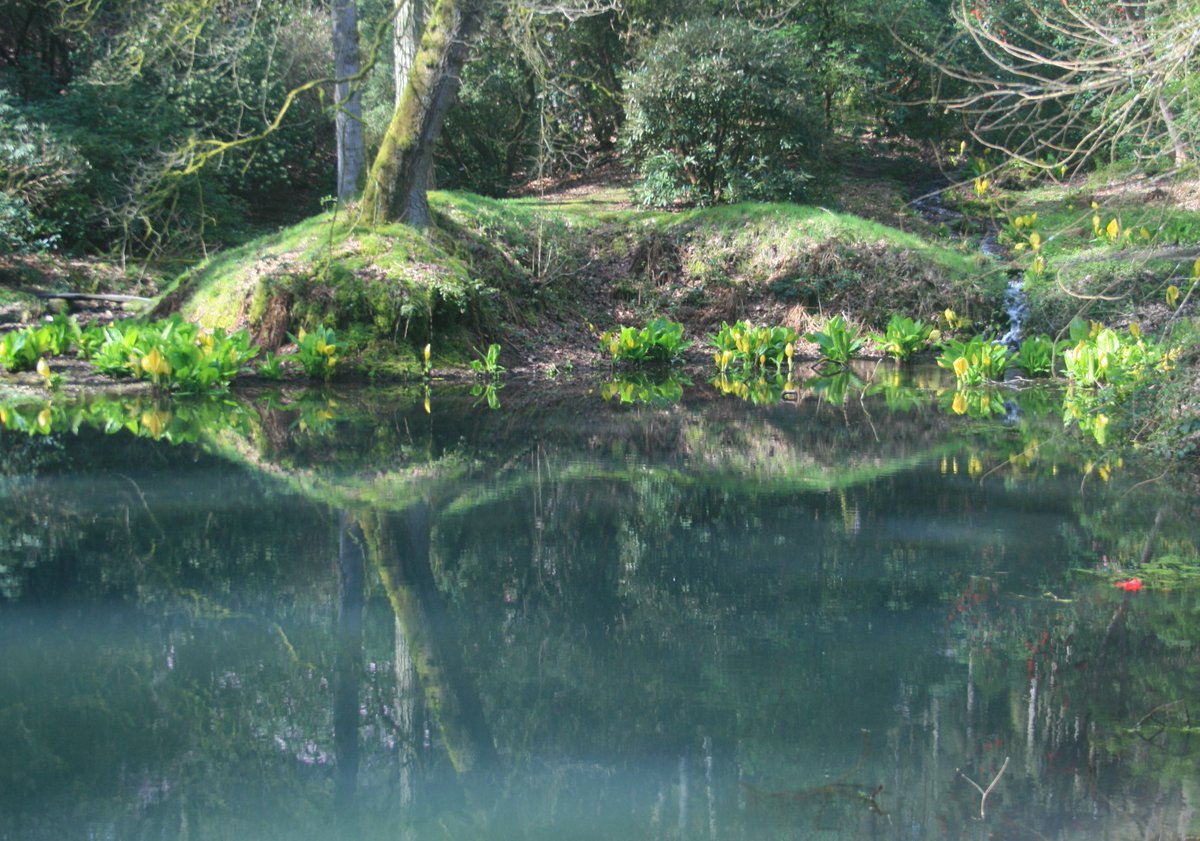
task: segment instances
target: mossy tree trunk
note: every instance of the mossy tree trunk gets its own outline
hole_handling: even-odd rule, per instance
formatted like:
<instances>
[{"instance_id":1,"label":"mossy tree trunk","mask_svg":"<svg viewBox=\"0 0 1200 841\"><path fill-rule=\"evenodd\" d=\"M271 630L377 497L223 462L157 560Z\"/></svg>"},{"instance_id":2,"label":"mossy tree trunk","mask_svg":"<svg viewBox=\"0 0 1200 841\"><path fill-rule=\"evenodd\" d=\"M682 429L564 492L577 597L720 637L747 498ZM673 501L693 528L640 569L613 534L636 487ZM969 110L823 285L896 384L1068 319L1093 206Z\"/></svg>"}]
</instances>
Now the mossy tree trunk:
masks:
<instances>
[{"instance_id":1,"label":"mossy tree trunk","mask_svg":"<svg viewBox=\"0 0 1200 841\"><path fill-rule=\"evenodd\" d=\"M430 221L427 198L433 151L446 114L458 91L461 71L469 55L470 43L479 27L484 0L437 0L431 12L404 89L370 171L362 200L363 216L372 224L385 221L401 221L420 229L427 228Z\"/></svg>"},{"instance_id":2,"label":"mossy tree trunk","mask_svg":"<svg viewBox=\"0 0 1200 841\"><path fill-rule=\"evenodd\" d=\"M430 559L431 509L427 503L418 503L397 514L365 512L358 517L370 560L375 566L394 612L424 695L425 704L439 731L453 767L464 781L485 775L496 768L497 752L479 699L466 672L443 598L434 580Z\"/></svg>"}]
</instances>

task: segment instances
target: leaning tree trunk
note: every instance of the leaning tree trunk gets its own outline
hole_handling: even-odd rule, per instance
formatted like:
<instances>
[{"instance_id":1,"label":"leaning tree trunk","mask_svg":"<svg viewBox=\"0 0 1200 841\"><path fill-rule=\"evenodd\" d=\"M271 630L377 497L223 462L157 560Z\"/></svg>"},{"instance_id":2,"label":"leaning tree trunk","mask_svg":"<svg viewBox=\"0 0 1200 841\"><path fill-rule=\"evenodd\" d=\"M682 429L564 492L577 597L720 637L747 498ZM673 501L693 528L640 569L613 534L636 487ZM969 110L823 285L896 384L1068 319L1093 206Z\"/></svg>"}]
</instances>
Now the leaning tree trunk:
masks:
<instances>
[{"instance_id":1,"label":"leaning tree trunk","mask_svg":"<svg viewBox=\"0 0 1200 841\"><path fill-rule=\"evenodd\" d=\"M434 145L448 111L458 91L461 71L469 55L470 42L479 26L483 0L437 0L430 14L411 72L368 176L362 202L364 217L372 224L384 221L401 221L420 229L428 228L430 222L427 194Z\"/></svg>"},{"instance_id":2,"label":"leaning tree trunk","mask_svg":"<svg viewBox=\"0 0 1200 841\"><path fill-rule=\"evenodd\" d=\"M365 157L361 104L358 80L352 81L360 72L360 60L356 0L334 0L332 12L333 18L333 39L336 81L334 91L336 112L335 123L337 147L337 196L340 201L350 200L357 194Z\"/></svg>"}]
</instances>

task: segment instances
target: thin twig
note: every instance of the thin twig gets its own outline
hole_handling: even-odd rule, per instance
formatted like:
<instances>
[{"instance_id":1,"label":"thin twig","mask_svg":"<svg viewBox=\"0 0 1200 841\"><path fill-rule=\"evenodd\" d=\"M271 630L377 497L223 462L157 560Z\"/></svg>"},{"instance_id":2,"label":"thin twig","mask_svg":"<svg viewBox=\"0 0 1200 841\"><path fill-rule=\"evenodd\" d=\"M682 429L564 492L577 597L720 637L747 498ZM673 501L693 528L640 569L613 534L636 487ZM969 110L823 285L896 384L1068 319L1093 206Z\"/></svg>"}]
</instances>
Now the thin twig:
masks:
<instances>
[{"instance_id":1,"label":"thin twig","mask_svg":"<svg viewBox=\"0 0 1200 841\"><path fill-rule=\"evenodd\" d=\"M1009 757L1006 756L1002 766L986 789L983 788L960 770L959 774L979 792L981 796L980 809L980 820L986 819L986 800L1003 775L1009 763Z\"/></svg>"}]
</instances>

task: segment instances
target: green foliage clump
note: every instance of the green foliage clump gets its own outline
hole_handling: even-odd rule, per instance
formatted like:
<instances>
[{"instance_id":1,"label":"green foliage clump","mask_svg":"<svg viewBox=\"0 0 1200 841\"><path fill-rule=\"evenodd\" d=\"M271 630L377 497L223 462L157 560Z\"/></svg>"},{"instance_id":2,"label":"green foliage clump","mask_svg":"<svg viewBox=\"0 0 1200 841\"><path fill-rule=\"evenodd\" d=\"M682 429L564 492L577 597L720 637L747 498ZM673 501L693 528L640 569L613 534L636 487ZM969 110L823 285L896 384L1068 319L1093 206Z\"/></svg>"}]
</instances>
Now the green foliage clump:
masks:
<instances>
[{"instance_id":1,"label":"green foliage clump","mask_svg":"<svg viewBox=\"0 0 1200 841\"><path fill-rule=\"evenodd\" d=\"M11 372L30 371L36 368L39 360L47 356L58 356L68 352L74 344L80 340L82 333L77 323L73 318L61 314L39 327L29 327L8 332L0 340L0 366Z\"/></svg>"},{"instance_id":2,"label":"green foliage clump","mask_svg":"<svg viewBox=\"0 0 1200 841\"><path fill-rule=\"evenodd\" d=\"M288 336L297 344L297 357L303 370L310 378L326 380L330 379L339 360L336 333L333 329L320 325L310 332L301 328L298 334Z\"/></svg>"},{"instance_id":3,"label":"green foliage clump","mask_svg":"<svg viewBox=\"0 0 1200 841\"><path fill-rule=\"evenodd\" d=\"M1017 352L1011 359L1011 363L1032 377L1048 377L1053 375L1054 359L1059 349L1050 337L1043 335L1034 335L1022 340Z\"/></svg>"},{"instance_id":4,"label":"green foliage clump","mask_svg":"<svg viewBox=\"0 0 1200 841\"><path fill-rule=\"evenodd\" d=\"M1006 345L994 341L987 337L977 336L967 340L953 339L944 343L942 351L936 360L939 367L953 371L959 385L977 385L1002 379L1010 363L1009 351Z\"/></svg>"},{"instance_id":5,"label":"green foliage clump","mask_svg":"<svg viewBox=\"0 0 1200 841\"><path fill-rule=\"evenodd\" d=\"M825 361L838 365L844 365L860 353L866 342L866 338L860 335L858 329L850 325L843 316L839 314L829 319L823 330L806 333L806 339L817 344Z\"/></svg>"},{"instance_id":6,"label":"green foliage clump","mask_svg":"<svg viewBox=\"0 0 1200 841\"><path fill-rule=\"evenodd\" d=\"M490 343L486 352L475 351L480 358L470 360L471 370L478 376L485 376L494 378L505 372L505 367L499 364L500 345L496 343Z\"/></svg>"},{"instance_id":7,"label":"green foliage clump","mask_svg":"<svg viewBox=\"0 0 1200 841\"><path fill-rule=\"evenodd\" d=\"M659 36L648 45L640 65L626 78L626 118L621 141L643 178L638 194L643 204L665 206L680 202L703 205L754 199L795 199L809 177L801 166L814 155L819 141L812 128L821 122L805 107L805 79L796 55L782 35L760 31L745 22L730 18L688 22Z\"/></svg>"},{"instance_id":8,"label":"green foliage clump","mask_svg":"<svg viewBox=\"0 0 1200 841\"><path fill-rule=\"evenodd\" d=\"M732 363L749 368L763 368L768 363L774 364L777 372L786 364L791 368L794 346L799 334L794 329L784 326L757 326L747 321L740 321L733 325L723 322L720 330L709 338L715 349L714 361L720 371L726 372Z\"/></svg>"},{"instance_id":9,"label":"green foliage clump","mask_svg":"<svg viewBox=\"0 0 1200 841\"><path fill-rule=\"evenodd\" d=\"M81 335L81 347L97 369L106 374L147 379L158 389L183 393L201 393L225 390L233 378L247 370L247 365L259 352L244 329L228 335L221 327L207 332L177 316L147 324L130 321L119 322L106 326L91 326Z\"/></svg>"},{"instance_id":10,"label":"green foliage clump","mask_svg":"<svg viewBox=\"0 0 1200 841\"><path fill-rule=\"evenodd\" d=\"M892 314L883 334L873 334L869 337L878 346L881 351L899 361L905 361L927 346L933 338L934 328L910 317Z\"/></svg>"},{"instance_id":11,"label":"green foliage clump","mask_svg":"<svg viewBox=\"0 0 1200 841\"><path fill-rule=\"evenodd\" d=\"M1087 387L1136 382L1156 366L1160 367L1169 365L1174 355L1165 352L1155 343L1144 339L1136 325L1132 326L1127 337L1096 322L1089 323L1076 318L1069 327L1072 346L1063 351L1065 374L1076 384Z\"/></svg>"},{"instance_id":12,"label":"green foliage clump","mask_svg":"<svg viewBox=\"0 0 1200 841\"><path fill-rule=\"evenodd\" d=\"M622 326L612 331L604 331L600 337L602 351L607 351L615 364L668 364L678 359L692 343L683 337L683 325L663 318L651 320L644 328Z\"/></svg>"}]
</instances>

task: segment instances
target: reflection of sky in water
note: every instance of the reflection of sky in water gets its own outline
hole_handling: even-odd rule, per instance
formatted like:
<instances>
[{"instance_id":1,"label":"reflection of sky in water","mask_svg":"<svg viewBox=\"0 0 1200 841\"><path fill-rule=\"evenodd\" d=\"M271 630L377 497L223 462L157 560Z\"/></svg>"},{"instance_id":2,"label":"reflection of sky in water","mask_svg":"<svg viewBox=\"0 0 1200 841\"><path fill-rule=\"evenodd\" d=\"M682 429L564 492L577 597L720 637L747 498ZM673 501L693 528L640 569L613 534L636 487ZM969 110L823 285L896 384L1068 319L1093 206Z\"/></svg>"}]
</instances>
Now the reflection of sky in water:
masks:
<instances>
[{"instance_id":1,"label":"reflection of sky in water","mask_svg":"<svg viewBox=\"0 0 1200 841\"><path fill-rule=\"evenodd\" d=\"M877 405L757 407L724 401L672 409L607 409L592 420L540 412L538 441L504 438L505 411L448 417L388 408L324 441L285 423L238 448L238 460L269 469L260 477L213 451L97 437L63 438L34 456L4 437L6 465L31 464L4 485L0 675L0 837L396 838L983 838L988 837L1109 838L1184 827L1200 776L1181 732L1199 677L1186 599L1159 591L1126 594L1074 571L1139 553L1154 519L1155 497L1095 482L1081 495L1081 471L1064 448L1023 462L1032 433L998 423L991 437L935 411L887 416ZM341 511L360 524L365 567L357 601L339 528ZM463 759L481 737L494 744L498 760L466 770ZM1161 540L1180 551L1187 541L1169 527ZM1003 767L981 821L979 800ZM397 480L380 467L400 463L409 471ZM523 404L513 388L504 411Z\"/></svg>"}]
</instances>

